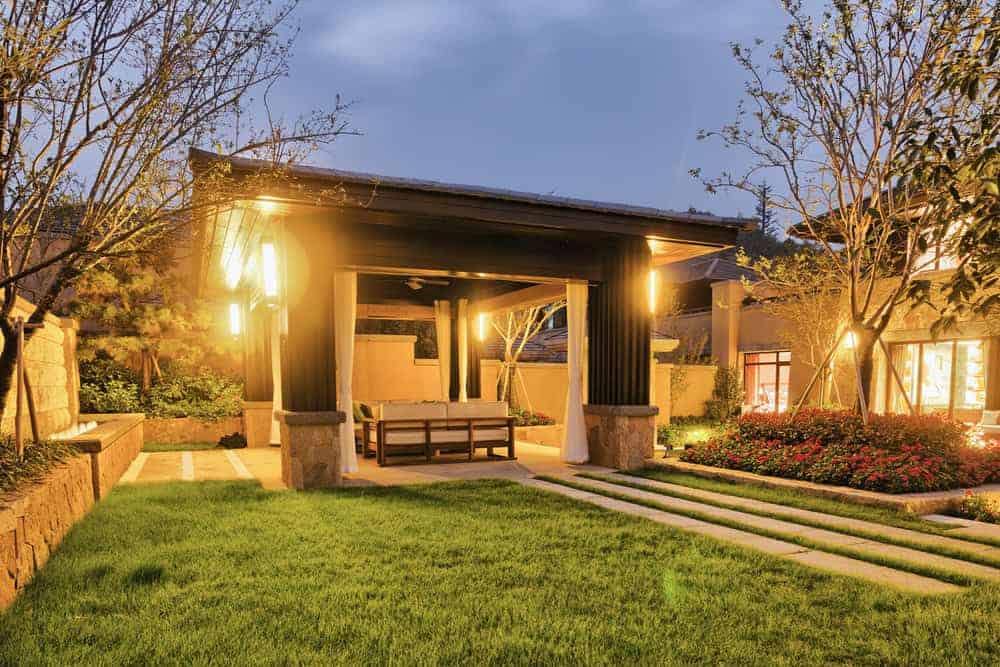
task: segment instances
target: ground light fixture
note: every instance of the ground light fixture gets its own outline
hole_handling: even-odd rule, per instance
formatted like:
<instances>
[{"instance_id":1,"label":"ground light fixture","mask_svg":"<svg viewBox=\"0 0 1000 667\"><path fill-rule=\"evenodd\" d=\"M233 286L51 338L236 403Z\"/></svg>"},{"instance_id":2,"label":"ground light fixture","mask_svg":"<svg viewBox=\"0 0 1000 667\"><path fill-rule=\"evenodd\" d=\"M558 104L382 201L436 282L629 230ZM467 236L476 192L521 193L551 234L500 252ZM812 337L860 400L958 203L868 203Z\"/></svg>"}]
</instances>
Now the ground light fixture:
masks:
<instances>
[{"instance_id":1,"label":"ground light fixture","mask_svg":"<svg viewBox=\"0 0 1000 667\"><path fill-rule=\"evenodd\" d=\"M265 299L272 305L276 302L278 295L278 278L277 255L275 245L272 239L266 238L261 241L261 268L262 288Z\"/></svg>"},{"instance_id":2,"label":"ground light fixture","mask_svg":"<svg viewBox=\"0 0 1000 667\"><path fill-rule=\"evenodd\" d=\"M230 332L232 336L236 337L240 335L242 330L242 320L240 303L232 302L229 307L229 320Z\"/></svg>"}]
</instances>

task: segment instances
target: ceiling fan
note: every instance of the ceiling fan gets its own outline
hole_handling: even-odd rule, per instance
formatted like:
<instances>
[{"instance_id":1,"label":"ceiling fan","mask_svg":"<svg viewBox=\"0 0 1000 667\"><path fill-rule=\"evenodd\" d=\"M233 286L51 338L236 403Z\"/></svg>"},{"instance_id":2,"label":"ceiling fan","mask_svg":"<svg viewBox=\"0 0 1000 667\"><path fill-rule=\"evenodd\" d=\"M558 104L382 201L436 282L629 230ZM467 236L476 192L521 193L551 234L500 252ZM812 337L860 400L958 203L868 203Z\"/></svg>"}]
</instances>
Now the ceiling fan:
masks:
<instances>
[{"instance_id":1,"label":"ceiling fan","mask_svg":"<svg viewBox=\"0 0 1000 667\"><path fill-rule=\"evenodd\" d=\"M417 276L412 276L403 281L406 286L415 291L419 291L426 285L446 286L450 284L450 280L440 279L424 278Z\"/></svg>"}]
</instances>

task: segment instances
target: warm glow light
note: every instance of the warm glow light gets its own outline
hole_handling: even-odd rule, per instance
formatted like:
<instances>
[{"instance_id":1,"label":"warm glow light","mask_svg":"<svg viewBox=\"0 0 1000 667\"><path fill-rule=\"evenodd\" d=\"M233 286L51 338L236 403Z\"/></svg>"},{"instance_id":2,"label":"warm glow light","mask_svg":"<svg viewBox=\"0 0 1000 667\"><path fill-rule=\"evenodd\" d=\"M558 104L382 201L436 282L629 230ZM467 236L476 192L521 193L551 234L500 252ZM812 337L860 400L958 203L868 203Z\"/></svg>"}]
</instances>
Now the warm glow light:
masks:
<instances>
[{"instance_id":1,"label":"warm glow light","mask_svg":"<svg viewBox=\"0 0 1000 667\"><path fill-rule=\"evenodd\" d=\"M852 331L848 331L844 338L844 345L845 349L851 350L855 348L857 342L856 339L856 334Z\"/></svg>"},{"instance_id":2,"label":"warm glow light","mask_svg":"<svg viewBox=\"0 0 1000 667\"><path fill-rule=\"evenodd\" d=\"M265 297L269 300L274 300L278 295L278 275L276 249L273 242L269 240L264 240L261 245L261 256L262 286Z\"/></svg>"},{"instance_id":3,"label":"warm glow light","mask_svg":"<svg viewBox=\"0 0 1000 667\"><path fill-rule=\"evenodd\" d=\"M239 336L241 332L241 309L239 303L231 303L229 310L230 333L234 336Z\"/></svg>"},{"instance_id":4,"label":"warm glow light","mask_svg":"<svg viewBox=\"0 0 1000 667\"><path fill-rule=\"evenodd\" d=\"M658 272L655 270L650 270L648 278L649 303L650 313L655 315L657 303L657 294Z\"/></svg>"},{"instance_id":5,"label":"warm glow light","mask_svg":"<svg viewBox=\"0 0 1000 667\"><path fill-rule=\"evenodd\" d=\"M276 210L277 206L276 202L266 199L259 199L254 202L259 211L266 214L270 213Z\"/></svg>"},{"instance_id":6,"label":"warm glow light","mask_svg":"<svg viewBox=\"0 0 1000 667\"><path fill-rule=\"evenodd\" d=\"M226 284L230 289L234 289L239 283L243 273L243 266L242 259L233 252L224 266Z\"/></svg>"},{"instance_id":7,"label":"warm glow light","mask_svg":"<svg viewBox=\"0 0 1000 667\"><path fill-rule=\"evenodd\" d=\"M486 340L487 332L488 318L489 316L485 313L479 313L477 319L477 336L479 341L482 342Z\"/></svg>"}]
</instances>

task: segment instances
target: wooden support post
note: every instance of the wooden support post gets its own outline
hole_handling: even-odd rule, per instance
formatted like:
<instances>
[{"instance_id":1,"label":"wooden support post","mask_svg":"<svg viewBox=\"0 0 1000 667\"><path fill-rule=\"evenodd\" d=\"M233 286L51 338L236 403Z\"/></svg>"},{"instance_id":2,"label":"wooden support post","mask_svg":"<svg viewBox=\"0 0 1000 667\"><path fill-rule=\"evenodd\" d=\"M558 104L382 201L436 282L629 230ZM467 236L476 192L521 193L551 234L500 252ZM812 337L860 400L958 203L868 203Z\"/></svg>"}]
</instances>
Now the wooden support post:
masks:
<instances>
[{"instance_id":1,"label":"wooden support post","mask_svg":"<svg viewBox=\"0 0 1000 667\"><path fill-rule=\"evenodd\" d=\"M832 358L847 332L846 328L838 337L834 344L829 351L822 364L817 368L802 394L793 409L790 415L794 416L799 411L811 392L818 378L829 365Z\"/></svg>"},{"instance_id":2,"label":"wooden support post","mask_svg":"<svg viewBox=\"0 0 1000 667\"><path fill-rule=\"evenodd\" d=\"M16 371L15 376L17 384L16 393L15 426L15 447L19 459L23 458L24 450L24 442L22 429L23 407L26 396L32 432L33 442L37 443L40 439L34 402L33 397L26 373L24 355L24 330L42 327L42 323L27 324L21 316L15 320L15 330L17 337Z\"/></svg>"}]
</instances>

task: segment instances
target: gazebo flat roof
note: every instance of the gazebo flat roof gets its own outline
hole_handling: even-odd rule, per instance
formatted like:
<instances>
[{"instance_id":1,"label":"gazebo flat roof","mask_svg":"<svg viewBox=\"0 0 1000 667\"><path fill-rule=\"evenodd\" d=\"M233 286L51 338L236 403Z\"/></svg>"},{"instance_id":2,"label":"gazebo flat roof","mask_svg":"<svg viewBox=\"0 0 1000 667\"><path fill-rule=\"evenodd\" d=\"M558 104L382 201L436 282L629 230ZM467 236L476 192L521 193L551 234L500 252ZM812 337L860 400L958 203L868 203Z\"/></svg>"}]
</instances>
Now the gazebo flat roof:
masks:
<instances>
[{"instance_id":1,"label":"gazebo flat roof","mask_svg":"<svg viewBox=\"0 0 1000 667\"><path fill-rule=\"evenodd\" d=\"M309 191L335 186L345 194L342 201L329 201L328 206L359 206L369 211L437 217L462 218L466 220L562 230L633 236L722 247L733 244L736 232L753 227L756 221L752 218L728 217L517 191L498 188L475 186L294 164L285 172L307 188L301 190L266 194L280 205L319 204L306 196ZM189 157L194 170L200 165L219 161L228 162L235 176L255 174L273 170L273 165L267 161L238 157L227 157L192 148Z\"/></svg>"}]
</instances>

